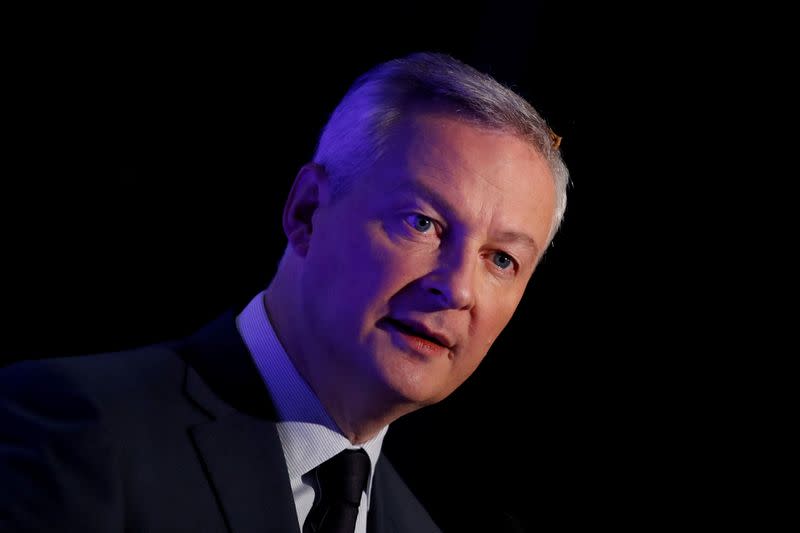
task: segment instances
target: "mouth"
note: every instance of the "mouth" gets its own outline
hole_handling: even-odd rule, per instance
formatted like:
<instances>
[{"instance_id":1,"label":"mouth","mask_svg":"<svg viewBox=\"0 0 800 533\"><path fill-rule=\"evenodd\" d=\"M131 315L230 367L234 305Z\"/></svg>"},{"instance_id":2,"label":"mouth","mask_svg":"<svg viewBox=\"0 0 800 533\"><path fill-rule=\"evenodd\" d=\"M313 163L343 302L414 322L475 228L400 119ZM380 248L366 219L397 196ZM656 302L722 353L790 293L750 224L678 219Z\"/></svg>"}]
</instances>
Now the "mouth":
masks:
<instances>
[{"instance_id":1,"label":"mouth","mask_svg":"<svg viewBox=\"0 0 800 533\"><path fill-rule=\"evenodd\" d=\"M428 331L420 325L414 323L404 322L389 317L385 317L378 322L379 327L387 325L394 329L404 334L420 338L437 346L448 349L453 347L444 336Z\"/></svg>"}]
</instances>

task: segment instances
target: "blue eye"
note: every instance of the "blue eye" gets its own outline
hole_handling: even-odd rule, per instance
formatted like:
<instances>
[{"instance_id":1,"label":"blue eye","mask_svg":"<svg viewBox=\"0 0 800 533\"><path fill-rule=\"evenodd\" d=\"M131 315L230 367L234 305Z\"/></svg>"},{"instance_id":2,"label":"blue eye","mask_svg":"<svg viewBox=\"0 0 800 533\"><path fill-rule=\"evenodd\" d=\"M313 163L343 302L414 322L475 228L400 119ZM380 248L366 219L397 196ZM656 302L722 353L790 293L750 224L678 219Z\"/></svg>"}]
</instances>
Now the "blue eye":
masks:
<instances>
[{"instance_id":1,"label":"blue eye","mask_svg":"<svg viewBox=\"0 0 800 533\"><path fill-rule=\"evenodd\" d=\"M409 224L417 231L421 233L425 233L429 231L434 225L433 220L423 215L419 214L412 214L406 219Z\"/></svg>"},{"instance_id":2,"label":"blue eye","mask_svg":"<svg viewBox=\"0 0 800 533\"><path fill-rule=\"evenodd\" d=\"M495 265L504 270L513 265L513 261L510 256L502 252L496 252L493 257L493 261Z\"/></svg>"}]
</instances>

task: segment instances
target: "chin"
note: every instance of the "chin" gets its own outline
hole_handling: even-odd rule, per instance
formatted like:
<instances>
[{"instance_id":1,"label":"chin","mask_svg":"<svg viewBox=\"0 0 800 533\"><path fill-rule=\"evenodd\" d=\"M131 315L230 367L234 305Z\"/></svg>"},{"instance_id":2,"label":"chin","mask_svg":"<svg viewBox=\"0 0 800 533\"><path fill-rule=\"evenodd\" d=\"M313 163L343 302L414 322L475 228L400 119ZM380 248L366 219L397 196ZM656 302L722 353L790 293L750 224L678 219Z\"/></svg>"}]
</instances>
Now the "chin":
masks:
<instances>
[{"instance_id":1,"label":"chin","mask_svg":"<svg viewBox=\"0 0 800 533\"><path fill-rule=\"evenodd\" d=\"M422 357L418 354L410 353L393 344L390 336L386 331L377 330L365 347L366 351L362 354L369 362L371 378L385 393L384 400L388 403L399 405L405 404L416 408L435 403L447 396L448 376L453 371L452 360L445 358L436 358Z\"/></svg>"},{"instance_id":2,"label":"chin","mask_svg":"<svg viewBox=\"0 0 800 533\"><path fill-rule=\"evenodd\" d=\"M399 355L395 353L390 355L388 361L383 361L378 370L380 378L389 394L394 397L393 402L409 404L420 407L438 402L447 395L443 390L442 376L439 375L442 369L433 367L437 365L425 364L414 358L403 354Z\"/></svg>"}]
</instances>

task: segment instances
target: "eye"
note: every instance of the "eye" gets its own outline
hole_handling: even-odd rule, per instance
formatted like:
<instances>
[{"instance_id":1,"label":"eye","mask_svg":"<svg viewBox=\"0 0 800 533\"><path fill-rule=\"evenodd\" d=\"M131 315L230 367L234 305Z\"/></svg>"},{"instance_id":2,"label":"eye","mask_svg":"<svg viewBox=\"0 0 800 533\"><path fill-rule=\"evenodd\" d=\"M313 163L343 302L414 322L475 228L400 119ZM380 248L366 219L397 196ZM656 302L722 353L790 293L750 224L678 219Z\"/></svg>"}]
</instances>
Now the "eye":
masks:
<instances>
[{"instance_id":1,"label":"eye","mask_svg":"<svg viewBox=\"0 0 800 533\"><path fill-rule=\"evenodd\" d=\"M415 214L408 215L405 220L412 228L418 232L423 233L427 233L430 229L434 227L434 221L430 218L425 216L418 213L413 213Z\"/></svg>"},{"instance_id":2,"label":"eye","mask_svg":"<svg viewBox=\"0 0 800 533\"><path fill-rule=\"evenodd\" d=\"M499 268L503 270L507 269L514 264L513 259L509 255L502 252L496 252L493 256L492 260L495 265Z\"/></svg>"}]
</instances>

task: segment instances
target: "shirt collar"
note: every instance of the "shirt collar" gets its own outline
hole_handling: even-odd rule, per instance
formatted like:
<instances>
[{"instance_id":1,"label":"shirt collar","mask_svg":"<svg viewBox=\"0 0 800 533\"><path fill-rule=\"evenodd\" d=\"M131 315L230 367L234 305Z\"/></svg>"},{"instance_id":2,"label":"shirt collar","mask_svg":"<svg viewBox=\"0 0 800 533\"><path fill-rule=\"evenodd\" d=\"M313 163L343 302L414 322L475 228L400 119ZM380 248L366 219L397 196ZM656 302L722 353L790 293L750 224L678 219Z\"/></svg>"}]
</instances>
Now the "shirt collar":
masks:
<instances>
[{"instance_id":1,"label":"shirt collar","mask_svg":"<svg viewBox=\"0 0 800 533\"><path fill-rule=\"evenodd\" d=\"M280 342L270 322L265 305L265 292L260 292L237 317L237 326L269 391L279 418L277 429L281 442L290 478L298 478L345 449L364 448L370 459L371 467L366 494L369 502L374 471L388 426L384 426L376 436L360 446L354 446L339 430L310 387L297 371Z\"/></svg>"}]
</instances>

